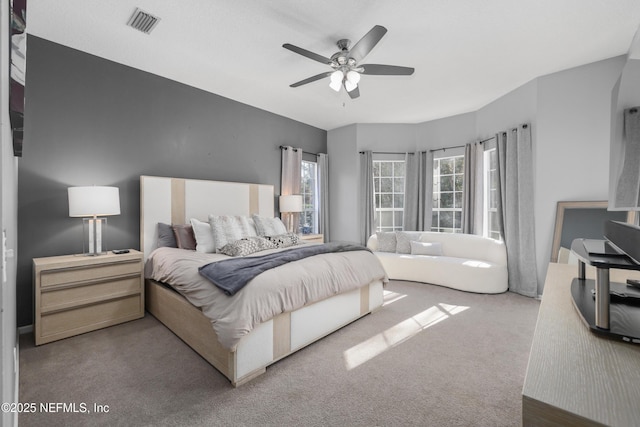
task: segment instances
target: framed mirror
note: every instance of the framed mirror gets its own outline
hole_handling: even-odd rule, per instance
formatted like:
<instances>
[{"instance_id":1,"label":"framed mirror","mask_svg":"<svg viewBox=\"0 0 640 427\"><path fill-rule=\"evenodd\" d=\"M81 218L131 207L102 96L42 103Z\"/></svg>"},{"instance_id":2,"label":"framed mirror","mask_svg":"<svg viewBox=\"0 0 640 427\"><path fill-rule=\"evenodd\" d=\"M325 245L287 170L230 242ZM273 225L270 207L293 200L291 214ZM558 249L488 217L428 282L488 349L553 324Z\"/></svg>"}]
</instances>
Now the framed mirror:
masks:
<instances>
[{"instance_id":1,"label":"framed mirror","mask_svg":"<svg viewBox=\"0 0 640 427\"><path fill-rule=\"evenodd\" d=\"M631 223L635 223L636 212L632 211L607 211L608 201L559 201L557 204L556 219L550 261L555 262L563 261L563 254L569 254L572 241L577 238L598 239L603 239L604 227L604 223L609 220L613 220Z\"/></svg>"}]
</instances>

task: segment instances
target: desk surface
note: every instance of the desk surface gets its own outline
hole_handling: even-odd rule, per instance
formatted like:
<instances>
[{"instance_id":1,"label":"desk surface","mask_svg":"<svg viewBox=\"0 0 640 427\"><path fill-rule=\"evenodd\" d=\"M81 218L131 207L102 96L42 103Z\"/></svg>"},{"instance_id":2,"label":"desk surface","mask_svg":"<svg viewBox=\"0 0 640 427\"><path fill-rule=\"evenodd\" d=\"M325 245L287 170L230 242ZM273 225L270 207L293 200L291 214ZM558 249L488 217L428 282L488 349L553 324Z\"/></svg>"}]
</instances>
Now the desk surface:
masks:
<instances>
[{"instance_id":1,"label":"desk surface","mask_svg":"<svg viewBox=\"0 0 640 427\"><path fill-rule=\"evenodd\" d=\"M550 263L548 270L523 389L523 425L588 425L635 426L640 418L640 346L607 339L594 335L582 321L572 302L570 287L573 278L577 277L578 267L573 265ZM640 278L640 272L611 269L611 281L625 282L627 278ZM593 277L593 269L587 269L587 277Z\"/></svg>"}]
</instances>

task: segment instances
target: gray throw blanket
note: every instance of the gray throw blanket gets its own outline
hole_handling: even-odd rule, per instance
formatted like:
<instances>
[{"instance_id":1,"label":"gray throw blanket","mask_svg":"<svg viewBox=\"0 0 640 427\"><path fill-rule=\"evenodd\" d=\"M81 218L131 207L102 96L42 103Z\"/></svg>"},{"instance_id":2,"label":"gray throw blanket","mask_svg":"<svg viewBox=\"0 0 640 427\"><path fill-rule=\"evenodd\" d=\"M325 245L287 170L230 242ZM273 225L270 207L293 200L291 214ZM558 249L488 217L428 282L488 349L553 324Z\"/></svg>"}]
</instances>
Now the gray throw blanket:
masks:
<instances>
[{"instance_id":1,"label":"gray throw blanket","mask_svg":"<svg viewBox=\"0 0 640 427\"><path fill-rule=\"evenodd\" d=\"M236 258L209 263L199 268L199 273L227 294L231 296L243 288L248 282L261 273L284 264L320 254L353 251L369 251L367 247L346 243L332 242L319 245L307 245L265 255L252 257Z\"/></svg>"}]
</instances>

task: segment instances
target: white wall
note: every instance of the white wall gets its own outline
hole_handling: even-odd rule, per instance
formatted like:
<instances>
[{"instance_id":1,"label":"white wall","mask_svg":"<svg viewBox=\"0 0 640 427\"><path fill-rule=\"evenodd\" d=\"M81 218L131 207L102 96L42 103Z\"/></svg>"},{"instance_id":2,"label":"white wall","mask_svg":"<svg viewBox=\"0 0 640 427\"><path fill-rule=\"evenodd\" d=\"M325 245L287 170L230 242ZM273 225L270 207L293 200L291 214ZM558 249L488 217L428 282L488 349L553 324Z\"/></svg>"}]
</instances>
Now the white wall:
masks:
<instances>
[{"instance_id":1,"label":"white wall","mask_svg":"<svg viewBox=\"0 0 640 427\"><path fill-rule=\"evenodd\" d=\"M607 200L608 187L611 93L625 63L625 57L621 56L544 76L533 80L499 98L475 112L450 117L418 124L358 124L328 132L328 146L333 167L330 171L331 192L337 191L333 183L335 173L340 186L344 186L347 179L354 179L348 190L357 194L358 173L350 162L354 159L353 154L365 149L398 152L431 149L459 145L493 136L497 132L525 123L531 123L534 159L536 251L539 288L541 292L550 255L557 202L573 200ZM339 188L339 196L331 195L332 240L357 240L359 235L359 219L359 211L352 208L353 201ZM335 223L346 224L334 228Z\"/></svg>"}]
</instances>

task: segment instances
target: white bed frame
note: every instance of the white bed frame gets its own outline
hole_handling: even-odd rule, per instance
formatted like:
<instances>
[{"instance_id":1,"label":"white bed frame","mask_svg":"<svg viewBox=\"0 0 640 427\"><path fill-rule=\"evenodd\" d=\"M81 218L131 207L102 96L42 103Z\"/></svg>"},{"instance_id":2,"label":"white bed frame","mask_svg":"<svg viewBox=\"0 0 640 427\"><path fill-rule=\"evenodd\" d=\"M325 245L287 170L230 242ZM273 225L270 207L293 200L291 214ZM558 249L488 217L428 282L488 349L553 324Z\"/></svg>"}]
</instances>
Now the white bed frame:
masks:
<instances>
[{"instance_id":1,"label":"white bed frame","mask_svg":"<svg viewBox=\"0 0 640 427\"><path fill-rule=\"evenodd\" d=\"M230 351L220 345L209 319L197 308L176 292L148 278L145 282L146 309L230 380L234 386L240 385L265 372L267 366L312 343L381 306L383 301L383 286L381 281L375 281L356 290L334 296L291 312L284 313L258 326L241 340L235 351ZM187 224L191 217L207 221L209 214L220 215L246 215L257 214L270 217L274 216L274 186L265 185L161 177L141 176L141 247L145 260L157 246L157 223Z\"/></svg>"}]
</instances>

